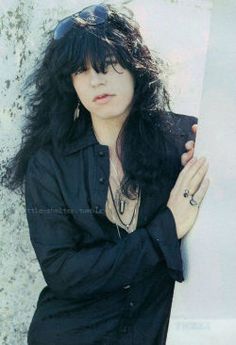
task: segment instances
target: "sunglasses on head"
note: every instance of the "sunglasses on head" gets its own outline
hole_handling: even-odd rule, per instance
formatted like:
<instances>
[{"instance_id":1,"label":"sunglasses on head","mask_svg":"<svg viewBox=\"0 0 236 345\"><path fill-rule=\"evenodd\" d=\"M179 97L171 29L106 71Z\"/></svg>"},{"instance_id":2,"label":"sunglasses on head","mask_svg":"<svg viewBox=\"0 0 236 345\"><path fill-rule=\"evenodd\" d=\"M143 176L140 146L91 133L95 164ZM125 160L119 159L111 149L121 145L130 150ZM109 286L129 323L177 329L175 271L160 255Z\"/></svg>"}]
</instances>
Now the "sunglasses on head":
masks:
<instances>
[{"instance_id":1,"label":"sunglasses on head","mask_svg":"<svg viewBox=\"0 0 236 345\"><path fill-rule=\"evenodd\" d=\"M93 5L89 6L74 14L65 18L57 24L57 25L54 31L54 40L58 40L62 38L76 25L82 26L91 25L93 26L104 23L107 20L108 16L108 9L106 5L104 4L99 4L97 5Z\"/></svg>"}]
</instances>

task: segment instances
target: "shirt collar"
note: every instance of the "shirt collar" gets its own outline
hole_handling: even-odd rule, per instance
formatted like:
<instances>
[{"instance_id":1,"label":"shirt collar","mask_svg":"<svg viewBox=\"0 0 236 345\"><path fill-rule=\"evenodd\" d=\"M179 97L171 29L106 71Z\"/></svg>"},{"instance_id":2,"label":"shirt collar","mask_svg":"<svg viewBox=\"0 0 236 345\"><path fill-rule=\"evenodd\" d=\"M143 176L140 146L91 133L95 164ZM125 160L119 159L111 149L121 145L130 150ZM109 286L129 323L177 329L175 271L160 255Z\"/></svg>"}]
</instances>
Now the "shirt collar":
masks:
<instances>
[{"instance_id":1,"label":"shirt collar","mask_svg":"<svg viewBox=\"0 0 236 345\"><path fill-rule=\"evenodd\" d=\"M94 133L92 122L90 122L87 127L86 131L81 135L78 134L78 129L76 132L77 135L75 140L71 143L66 144L62 150L63 155L67 156L84 148L88 146L96 144L99 145L104 146L99 143ZM162 118L161 126L163 130L169 133L174 132L178 136L182 136L186 135L185 131L186 131L185 127L190 122L185 120L191 120L191 118L196 120L195 123L197 123L197 118L184 115L176 114L172 112L167 112L165 115L164 122ZM77 130L79 125L77 121Z\"/></svg>"},{"instance_id":2,"label":"shirt collar","mask_svg":"<svg viewBox=\"0 0 236 345\"><path fill-rule=\"evenodd\" d=\"M93 128L91 124L89 124L85 132L82 136L77 136L75 140L71 143L69 143L65 145L62 151L63 155L65 155L66 156L78 151L88 146L96 144L99 144L95 135L94 132Z\"/></svg>"}]
</instances>

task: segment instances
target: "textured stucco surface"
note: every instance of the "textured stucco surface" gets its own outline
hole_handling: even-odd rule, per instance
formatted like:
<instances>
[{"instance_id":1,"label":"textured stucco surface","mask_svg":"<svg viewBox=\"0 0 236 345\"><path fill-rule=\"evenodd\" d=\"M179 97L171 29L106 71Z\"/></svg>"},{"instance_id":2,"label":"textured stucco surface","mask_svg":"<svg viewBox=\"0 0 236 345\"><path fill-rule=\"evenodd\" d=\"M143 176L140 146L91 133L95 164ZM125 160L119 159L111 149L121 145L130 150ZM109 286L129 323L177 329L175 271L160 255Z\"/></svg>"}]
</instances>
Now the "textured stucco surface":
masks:
<instances>
[{"instance_id":1,"label":"textured stucco surface","mask_svg":"<svg viewBox=\"0 0 236 345\"><path fill-rule=\"evenodd\" d=\"M236 0L215 0L211 18L211 25L202 94L201 108L201 114L207 114L199 118L199 130L196 145L196 153L198 157L203 154L208 158L209 166L210 187L203 202L200 216L187 238L182 243L186 279L185 284L177 284L172 309L172 318L169 331L168 345L176 345L176 339L181 339L181 345L229 345L235 343L236 335L236 250L235 221L236 199L236 160L235 151L236 121L235 117L236 109L236 81L235 77L236 67L236 46L232 43L236 34Z\"/></svg>"},{"instance_id":2,"label":"textured stucco surface","mask_svg":"<svg viewBox=\"0 0 236 345\"><path fill-rule=\"evenodd\" d=\"M0 116L1 142L0 148L1 164L2 169L7 159L12 156L19 146L21 138L20 130L23 123L22 116L24 112L24 100L21 93L22 80L27 75L36 59L43 40L45 30L50 30L52 23L66 11L62 9L54 1L54 5L45 2L43 7L36 1L0 1L0 64L1 68L0 79L0 95L1 99ZM40 269L28 237L28 229L25 215L24 202L16 195L4 189L0 189L0 196L0 275L0 345L25 345L28 327L36 305L38 294L45 284L41 274Z\"/></svg>"},{"instance_id":3,"label":"textured stucco surface","mask_svg":"<svg viewBox=\"0 0 236 345\"><path fill-rule=\"evenodd\" d=\"M1 98L0 119L1 140L0 144L1 168L4 166L4 162L16 152L21 140L21 134L20 130L23 123L22 117L25 110L24 100L21 91L22 80L28 75L43 46L45 32L53 27L58 19L76 11L80 8L93 2L90 1L67 1L64 7L56 0L45 2L25 0L0 0L0 94ZM208 1L196 1L152 0L148 1L151 11L145 5L146 13L142 6L143 1L133 1L133 7L142 26L143 33L152 46L160 51L162 57L167 58L172 66L170 86L175 102L176 110L184 113L197 114L200 97L207 42L209 11ZM37 261L28 236L28 228L25 215L24 200L4 189L0 189L0 196L0 308L0 345L26 345L26 337L29 324L36 306L38 295L45 284ZM188 26L188 33L184 30L173 29L172 25L165 25L171 21L165 18L173 18L177 16L180 22ZM153 13L158 14L158 23L159 35L153 36L156 25ZM191 12L193 24L187 21L187 17ZM167 38L174 41L173 45L166 45ZM189 51L190 46L194 48L192 54L183 54ZM199 34L206 39L202 41L198 39ZM156 5L159 11L152 12ZM181 93L181 84L185 91ZM158 13L166 13L162 16Z\"/></svg>"}]
</instances>

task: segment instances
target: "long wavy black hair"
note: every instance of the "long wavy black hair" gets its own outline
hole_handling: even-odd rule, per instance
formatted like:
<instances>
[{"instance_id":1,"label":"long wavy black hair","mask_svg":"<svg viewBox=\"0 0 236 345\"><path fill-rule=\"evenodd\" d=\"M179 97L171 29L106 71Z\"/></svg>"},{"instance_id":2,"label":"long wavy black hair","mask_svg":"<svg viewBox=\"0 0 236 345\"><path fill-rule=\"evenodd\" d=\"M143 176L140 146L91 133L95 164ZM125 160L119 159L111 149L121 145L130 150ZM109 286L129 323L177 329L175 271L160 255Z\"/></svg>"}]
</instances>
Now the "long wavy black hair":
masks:
<instances>
[{"instance_id":1,"label":"long wavy black hair","mask_svg":"<svg viewBox=\"0 0 236 345\"><path fill-rule=\"evenodd\" d=\"M5 172L1 179L3 185L11 190L25 194L23 188L28 161L35 152L46 145L55 145L59 146L72 141L79 123L81 134L91 123L90 113L81 104L78 124L73 115L77 105L78 98L71 79L72 73L84 70L88 61L97 72L105 73L106 65L106 58L110 56L114 57L122 67L129 70L133 76L135 81L134 97L131 110L122 127L118 137L116 149L124 170L124 177L121 184L123 193L131 199L135 196L137 185L147 192L153 192L157 184L162 182L166 177L177 173L178 167L169 153L172 149L167 151L167 147L175 148L170 138L162 129L163 123L170 111L170 103L169 96L163 81L163 61L146 46L140 33L139 26L135 20L132 11L126 7L107 4L109 11L108 21L99 25L82 27L76 26L72 29L61 39L56 42L53 38L53 30L48 33L48 40L39 63L25 81L23 90L27 98L25 119L21 144L20 148L7 164ZM121 151L117 150L120 145Z\"/></svg>"}]
</instances>

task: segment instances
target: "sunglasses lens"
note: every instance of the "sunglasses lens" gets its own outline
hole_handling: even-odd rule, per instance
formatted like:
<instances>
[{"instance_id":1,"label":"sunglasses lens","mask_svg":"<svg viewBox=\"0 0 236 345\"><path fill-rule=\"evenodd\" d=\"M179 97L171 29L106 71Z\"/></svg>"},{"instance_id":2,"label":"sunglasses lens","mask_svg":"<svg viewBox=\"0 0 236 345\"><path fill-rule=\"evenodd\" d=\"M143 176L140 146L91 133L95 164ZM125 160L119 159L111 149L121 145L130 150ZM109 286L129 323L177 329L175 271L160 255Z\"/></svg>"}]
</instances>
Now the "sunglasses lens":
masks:
<instances>
[{"instance_id":1,"label":"sunglasses lens","mask_svg":"<svg viewBox=\"0 0 236 345\"><path fill-rule=\"evenodd\" d=\"M58 24L54 32L54 39L57 40L61 38L73 27L74 23L74 22L71 18L67 18Z\"/></svg>"},{"instance_id":2,"label":"sunglasses lens","mask_svg":"<svg viewBox=\"0 0 236 345\"><path fill-rule=\"evenodd\" d=\"M56 27L56 28L54 32L54 40L58 40L62 38L67 32L69 32L76 22L78 23L83 22L83 24L94 25L100 24L105 22L108 17L108 11L106 6L104 5L93 5L83 9L83 10L71 16L66 18L60 22L59 23Z\"/></svg>"},{"instance_id":3,"label":"sunglasses lens","mask_svg":"<svg viewBox=\"0 0 236 345\"><path fill-rule=\"evenodd\" d=\"M105 6L101 5L92 5L82 10L79 14L79 18L80 18L90 25L95 25L100 24L105 22L108 16L107 9Z\"/></svg>"}]
</instances>

